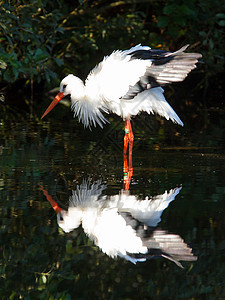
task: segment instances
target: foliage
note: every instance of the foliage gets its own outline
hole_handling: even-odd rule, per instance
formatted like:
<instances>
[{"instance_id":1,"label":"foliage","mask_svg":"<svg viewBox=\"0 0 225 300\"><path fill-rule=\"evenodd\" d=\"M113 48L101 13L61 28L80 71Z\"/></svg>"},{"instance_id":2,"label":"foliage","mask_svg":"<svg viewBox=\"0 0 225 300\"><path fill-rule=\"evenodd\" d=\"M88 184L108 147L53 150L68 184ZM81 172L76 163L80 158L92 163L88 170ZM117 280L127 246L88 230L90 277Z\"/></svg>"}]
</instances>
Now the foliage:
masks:
<instances>
[{"instance_id":1,"label":"foliage","mask_svg":"<svg viewBox=\"0 0 225 300\"><path fill-rule=\"evenodd\" d=\"M203 55L207 76L209 76L224 70L224 61L225 63L224 50L225 45L224 42L225 13L225 4L218 0L213 1L195 0L188 1L182 0L178 1L174 0L170 0L166 2L162 12L158 17L158 25L161 29L164 36L167 36L167 40L171 45L178 42L182 39L195 46L197 46L200 51Z\"/></svg>"},{"instance_id":2,"label":"foliage","mask_svg":"<svg viewBox=\"0 0 225 300\"><path fill-rule=\"evenodd\" d=\"M131 7L127 6L121 8L120 6L115 8L112 3L106 1L102 5L101 1L87 1L82 6L78 6L70 12L63 22L65 29L63 39L59 45L59 55L64 58L64 64L61 70L61 77L71 72L76 73L83 78L85 78L90 69L96 65L103 57L105 55L117 49L125 49L128 47L137 43L146 42L147 31L144 27L143 17L144 13L140 11L137 11Z\"/></svg>"},{"instance_id":3,"label":"foliage","mask_svg":"<svg viewBox=\"0 0 225 300\"><path fill-rule=\"evenodd\" d=\"M0 67L4 80L12 82L21 77L40 79L43 78L48 80L56 77L56 66L60 66L64 59L64 65L59 73L77 72L85 76L88 71L104 54L109 53L116 48L124 49L139 42L152 45L152 47L166 47L173 50L185 43L194 44L193 48L206 54L204 60L207 64L207 70L212 73L223 68L224 60L223 53L224 47L223 40L223 33L225 21L224 7L219 0L214 1L192 0L188 2L184 0L177 1L171 0L155 2L147 1L83 1L73 4L66 1L35 1L10 1L10 5L7 1L2 1L0 8L1 18L0 26L1 32Z\"/></svg>"},{"instance_id":4,"label":"foliage","mask_svg":"<svg viewBox=\"0 0 225 300\"><path fill-rule=\"evenodd\" d=\"M1 19L0 26L1 31L0 32L0 70L4 81L13 82L19 78L32 79L39 81L43 78L47 80L51 78L56 78L56 73L52 70L54 65L61 65L62 61L54 52L54 48L60 36L64 31L63 27L59 26L58 22L61 16L59 10L48 8L47 1L9 1L2 1L0 8Z\"/></svg>"}]
</instances>

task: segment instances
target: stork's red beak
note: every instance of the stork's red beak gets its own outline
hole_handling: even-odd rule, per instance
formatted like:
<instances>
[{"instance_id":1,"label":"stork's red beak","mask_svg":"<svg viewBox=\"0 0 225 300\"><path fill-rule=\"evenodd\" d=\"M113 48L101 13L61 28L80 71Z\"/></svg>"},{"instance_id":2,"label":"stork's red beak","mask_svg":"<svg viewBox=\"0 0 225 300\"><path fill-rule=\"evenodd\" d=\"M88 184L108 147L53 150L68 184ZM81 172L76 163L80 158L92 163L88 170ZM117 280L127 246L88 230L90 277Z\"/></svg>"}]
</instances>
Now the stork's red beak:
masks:
<instances>
[{"instance_id":1,"label":"stork's red beak","mask_svg":"<svg viewBox=\"0 0 225 300\"><path fill-rule=\"evenodd\" d=\"M43 117L45 116L52 110L65 95L64 96L63 92L59 92L51 103L42 116L41 119L45 118Z\"/></svg>"},{"instance_id":2,"label":"stork's red beak","mask_svg":"<svg viewBox=\"0 0 225 300\"><path fill-rule=\"evenodd\" d=\"M44 190L43 186L40 186L40 187L43 192L43 193L46 197L46 198L50 203L52 207L58 215L59 212L60 214L62 210L63 209L59 207L57 203L53 200L52 196L48 194L48 191Z\"/></svg>"}]
</instances>

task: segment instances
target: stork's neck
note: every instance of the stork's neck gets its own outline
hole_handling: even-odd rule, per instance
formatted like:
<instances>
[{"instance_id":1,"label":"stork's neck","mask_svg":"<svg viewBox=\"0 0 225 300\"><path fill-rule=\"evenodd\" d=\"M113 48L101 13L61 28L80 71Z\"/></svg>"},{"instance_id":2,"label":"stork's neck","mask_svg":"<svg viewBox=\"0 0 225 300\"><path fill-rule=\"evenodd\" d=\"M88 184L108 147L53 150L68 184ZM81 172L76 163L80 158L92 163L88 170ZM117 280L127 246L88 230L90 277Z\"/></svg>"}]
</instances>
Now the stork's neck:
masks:
<instances>
[{"instance_id":1,"label":"stork's neck","mask_svg":"<svg viewBox=\"0 0 225 300\"><path fill-rule=\"evenodd\" d=\"M72 89L70 90L71 98L71 107L74 112L74 116L78 116L78 120L82 122L84 125L86 127L98 124L102 127L102 123L105 123L106 121L101 111L106 111L101 100L98 89L95 85L91 84L84 84L80 78L73 76L75 77L73 83Z\"/></svg>"},{"instance_id":2,"label":"stork's neck","mask_svg":"<svg viewBox=\"0 0 225 300\"><path fill-rule=\"evenodd\" d=\"M74 102L82 100L85 98L85 86L83 82L80 78L74 76L74 80L72 89L71 90L71 102Z\"/></svg>"}]
</instances>

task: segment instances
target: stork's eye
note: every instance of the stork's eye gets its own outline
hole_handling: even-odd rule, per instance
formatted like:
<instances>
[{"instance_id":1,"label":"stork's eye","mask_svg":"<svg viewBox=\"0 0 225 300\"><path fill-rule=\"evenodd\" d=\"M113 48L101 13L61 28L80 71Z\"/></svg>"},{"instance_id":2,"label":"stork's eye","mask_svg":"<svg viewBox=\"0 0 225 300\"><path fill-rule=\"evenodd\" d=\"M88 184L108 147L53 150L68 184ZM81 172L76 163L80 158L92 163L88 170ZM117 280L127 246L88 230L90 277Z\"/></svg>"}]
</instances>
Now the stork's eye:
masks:
<instances>
[{"instance_id":1,"label":"stork's eye","mask_svg":"<svg viewBox=\"0 0 225 300\"><path fill-rule=\"evenodd\" d=\"M63 90L65 90L67 86L65 83L63 86Z\"/></svg>"},{"instance_id":2,"label":"stork's eye","mask_svg":"<svg viewBox=\"0 0 225 300\"><path fill-rule=\"evenodd\" d=\"M59 220L62 221L64 220L62 215L60 213L59 218Z\"/></svg>"}]
</instances>

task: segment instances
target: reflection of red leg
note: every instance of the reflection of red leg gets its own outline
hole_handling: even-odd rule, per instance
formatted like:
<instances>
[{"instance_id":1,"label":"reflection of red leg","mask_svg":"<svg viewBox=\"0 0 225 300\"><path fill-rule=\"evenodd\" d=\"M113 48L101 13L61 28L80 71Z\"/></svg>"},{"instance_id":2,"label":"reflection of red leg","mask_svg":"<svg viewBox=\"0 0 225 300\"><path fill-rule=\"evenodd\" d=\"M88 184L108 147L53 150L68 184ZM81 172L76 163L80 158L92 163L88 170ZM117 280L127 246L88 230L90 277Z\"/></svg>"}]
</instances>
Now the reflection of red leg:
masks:
<instances>
[{"instance_id":1,"label":"reflection of red leg","mask_svg":"<svg viewBox=\"0 0 225 300\"><path fill-rule=\"evenodd\" d=\"M123 180L123 189L125 190L129 190L129 186L130 182L129 177L128 167L127 160L127 155L124 155L124 160L123 171L124 175Z\"/></svg>"},{"instance_id":2,"label":"reflection of red leg","mask_svg":"<svg viewBox=\"0 0 225 300\"><path fill-rule=\"evenodd\" d=\"M134 137L131 126L130 120L126 120L125 123L125 127L124 146L124 161L123 170L124 174L123 189L125 190L129 190L130 180L131 182L131 177L133 176L132 157L132 150ZM129 144L129 151L128 164L127 161L127 152L128 142Z\"/></svg>"},{"instance_id":3,"label":"reflection of red leg","mask_svg":"<svg viewBox=\"0 0 225 300\"><path fill-rule=\"evenodd\" d=\"M130 153L130 147L129 149L129 164L128 166L127 159L127 155L124 155L124 161L123 170L124 174L123 181L123 189L125 190L129 190L129 187L131 179L133 175L132 158L132 150Z\"/></svg>"}]
</instances>

